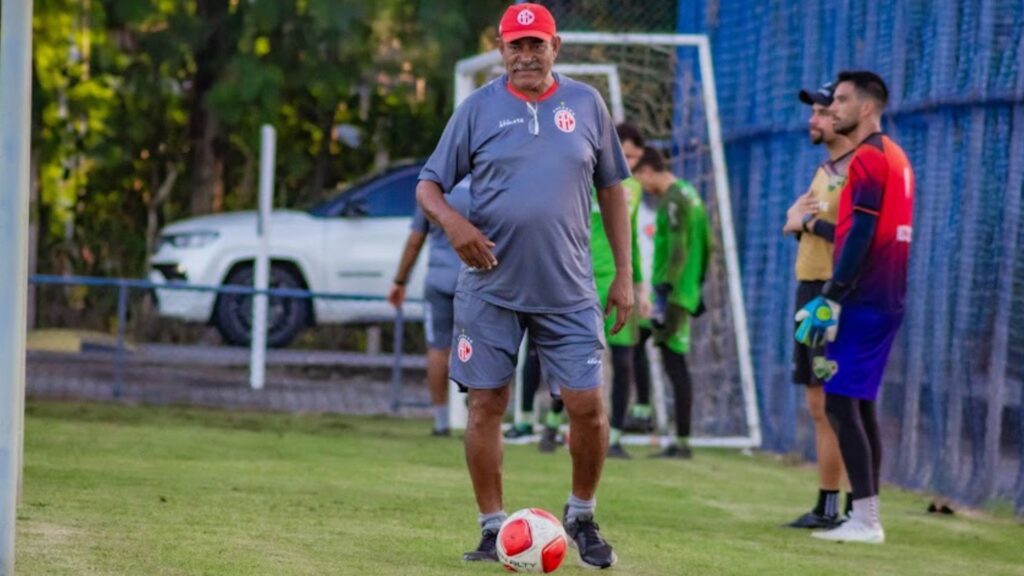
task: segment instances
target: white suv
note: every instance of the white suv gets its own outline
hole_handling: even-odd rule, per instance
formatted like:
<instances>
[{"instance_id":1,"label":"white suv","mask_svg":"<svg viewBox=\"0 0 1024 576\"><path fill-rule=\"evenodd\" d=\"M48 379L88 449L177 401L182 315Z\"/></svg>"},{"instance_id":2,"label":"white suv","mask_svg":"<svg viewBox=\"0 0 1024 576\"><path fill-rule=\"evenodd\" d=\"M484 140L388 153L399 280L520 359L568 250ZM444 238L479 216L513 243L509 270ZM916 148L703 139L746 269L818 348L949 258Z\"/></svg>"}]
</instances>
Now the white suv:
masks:
<instances>
[{"instance_id":1,"label":"white suv","mask_svg":"<svg viewBox=\"0 0 1024 576\"><path fill-rule=\"evenodd\" d=\"M274 210L270 224L271 288L307 289L316 293L339 294L376 299L271 298L268 316L268 345L276 347L286 346L306 326L330 323L373 322L393 318L395 313L386 298L408 234L415 205L415 188L422 163L400 165L359 182L308 211ZM149 280L156 284L183 283L207 286L232 285L252 285L256 245L257 213L250 211L197 217L173 223L162 230L155 253L151 256ZM157 289L155 293L160 315L190 321L212 323L228 343L246 346L250 340L251 296L204 291ZM425 268L422 257L409 280L407 297L412 300L403 308L405 319L422 320L422 291Z\"/></svg>"}]
</instances>

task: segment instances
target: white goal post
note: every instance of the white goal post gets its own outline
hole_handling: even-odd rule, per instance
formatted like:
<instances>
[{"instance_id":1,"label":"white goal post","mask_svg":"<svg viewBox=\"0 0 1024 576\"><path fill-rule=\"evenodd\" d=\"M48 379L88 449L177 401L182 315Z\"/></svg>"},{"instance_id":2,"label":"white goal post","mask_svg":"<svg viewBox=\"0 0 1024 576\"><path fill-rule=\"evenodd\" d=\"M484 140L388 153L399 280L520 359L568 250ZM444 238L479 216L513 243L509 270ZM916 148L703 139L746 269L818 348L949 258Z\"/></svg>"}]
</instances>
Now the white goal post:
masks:
<instances>
[{"instance_id":1,"label":"white goal post","mask_svg":"<svg viewBox=\"0 0 1024 576\"><path fill-rule=\"evenodd\" d=\"M563 43L562 54L576 44L603 47L622 47L626 46L655 47L664 54L682 48L696 49L698 57L700 98L703 104L702 115L706 123L706 142L713 170L714 198L720 230L720 244L728 286L727 301L730 308L731 324L747 431L746 435L695 437L690 442L696 446L716 446L753 448L761 445L761 431L738 257L725 157L719 121L718 105L709 40L706 35L580 32L564 32L560 34ZM605 62L581 62L579 58L570 58L567 64L556 63L556 70L571 76L600 76L607 80L607 97L615 121L629 120L625 111L620 64ZM459 61L455 67L455 101L457 106L477 88L479 76L494 76L493 70L500 73L501 55L495 50ZM467 416L462 394L457 394L453 384L451 398L451 423L454 428L464 428ZM664 70L662 74L674 74L674 70Z\"/></svg>"}]
</instances>

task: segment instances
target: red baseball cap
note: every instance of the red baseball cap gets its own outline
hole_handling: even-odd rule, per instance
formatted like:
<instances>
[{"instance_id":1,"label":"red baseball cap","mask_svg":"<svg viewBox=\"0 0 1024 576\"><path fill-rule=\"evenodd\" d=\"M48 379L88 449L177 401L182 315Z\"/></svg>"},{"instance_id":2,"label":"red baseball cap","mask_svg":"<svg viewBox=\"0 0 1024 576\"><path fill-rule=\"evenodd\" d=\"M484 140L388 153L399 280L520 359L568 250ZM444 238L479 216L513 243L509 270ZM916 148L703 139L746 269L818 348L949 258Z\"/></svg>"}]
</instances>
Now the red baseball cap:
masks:
<instances>
[{"instance_id":1,"label":"red baseball cap","mask_svg":"<svg viewBox=\"0 0 1024 576\"><path fill-rule=\"evenodd\" d=\"M499 24L499 34L503 41L508 42L527 37L533 37L548 41L556 34L556 26L555 19L547 8L538 4L530 3L521 3L510 6L505 12Z\"/></svg>"}]
</instances>

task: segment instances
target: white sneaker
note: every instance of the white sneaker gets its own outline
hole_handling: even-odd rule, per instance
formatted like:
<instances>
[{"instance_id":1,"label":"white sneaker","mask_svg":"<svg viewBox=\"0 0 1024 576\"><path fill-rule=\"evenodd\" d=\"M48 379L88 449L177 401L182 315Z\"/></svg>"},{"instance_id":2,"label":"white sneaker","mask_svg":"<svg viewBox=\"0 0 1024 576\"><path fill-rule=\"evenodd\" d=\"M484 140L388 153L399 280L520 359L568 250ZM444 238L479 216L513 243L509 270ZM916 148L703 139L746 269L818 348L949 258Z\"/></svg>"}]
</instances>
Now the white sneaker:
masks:
<instances>
[{"instance_id":1,"label":"white sneaker","mask_svg":"<svg viewBox=\"0 0 1024 576\"><path fill-rule=\"evenodd\" d=\"M819 539L840 542L857 542L875 544L883 544L885 539L884 531L879 523L873 526L865 523L860 518L851 518L838 527L830 530L813 532L811 536Z\"/></svg>"}]
</instances>

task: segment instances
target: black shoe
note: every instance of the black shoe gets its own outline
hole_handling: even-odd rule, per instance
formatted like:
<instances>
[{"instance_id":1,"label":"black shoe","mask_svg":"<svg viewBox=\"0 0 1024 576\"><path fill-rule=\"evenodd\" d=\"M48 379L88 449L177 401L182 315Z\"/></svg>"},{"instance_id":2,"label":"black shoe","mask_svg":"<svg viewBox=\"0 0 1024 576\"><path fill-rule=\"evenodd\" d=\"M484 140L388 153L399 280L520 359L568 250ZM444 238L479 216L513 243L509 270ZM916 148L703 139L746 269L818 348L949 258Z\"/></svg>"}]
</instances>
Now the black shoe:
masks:
<instances>
[{"instance_id":1,"label":"black shoe","mask_svg":"<svg viewBox=\"0 0 1024 576\"><path fill-rule=\"evenodd\" d=\"M843 519L837 515L821 515L812 510L806 513L789 523L784 525L784 527L811 529L831 529L837 527L842 523Z\"/></svg>"},{"instance_id":2,"label":"black shoe","mask_svg":"<svg viewBox=\"0 0 1024 576\"><path fill-rule=\"evenodd\" d=\"M624 459L630 459L631 457L627 451L623 447L620 443L609 444L607 455L607 458Z\"/></svg>"},{"instance_id":3,"label":"black shoe","mask_svg":"<svg viewBox=\"0 0 1024 576\"><path fill-rule=\"evenodd\" d=\"M432 430L431 435L433 437L451 437L451 432L449 428L437 429L436 428Z\"/></svg>"},{"instance_id":4,"label":"black shoe","mask_svg":"<svg viewBox=\"0 0 1024 576\"><path fill-rule=\"evenodd\" d=\"M644 417L638 417L628 413L624 418L622 430L627 432L648 433L654 431L654 426L652 418L650 416Z\"/></svg>"},{"instance_id":5,"label":"black shoe","mask_svg":"<svg viewBox=\"0 0 1024 576\"><path fill-rule=\"evenodd\" d=\"M550 453L555 452L560 443L558 439L558 429L553 427L545 427L538 445L539 451L543 453Z\"/></svg>"},{"instance_id":6,"label":"black shoe","mask_svg":"<svg viewBox=\"0 0 1024 576\"><path fill-rule=\"evenodd\" d=\"M694 456L689 446L683 445L673 444L670 445L660 452L654 454L650 457L656 458L677 459L690 459Z\"/></svg>"},{"instance_id":7,"label":"black shoe","mask_svg":"<svg viewBox=\"0 0 1024 576\"><path fill-rule=\"evenodd\" d=\"M581 563L584 567L602 569L612 567L617 561L617 557L612 548L600 535L598 523L594 522L592 516L578 516L571 521L565 519L563 525L570 542L570 546L578 551ZM563 518L566 518L568 511L568 505L566 505Z\"/></svg>"},{"instance_id":8,"label":"black shoe","mask_svg":"<svg viewBox=\"0 0 1024 576\"><path fill-rule=\"evenodd\" d=\"M476 550L468 552L463 555L463 561L470 562L498 562L498 556L496 548L497 535L497 531L488 530L484 530L479 544Z\"/></svg>"}]
</instances>

